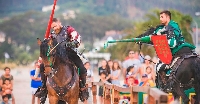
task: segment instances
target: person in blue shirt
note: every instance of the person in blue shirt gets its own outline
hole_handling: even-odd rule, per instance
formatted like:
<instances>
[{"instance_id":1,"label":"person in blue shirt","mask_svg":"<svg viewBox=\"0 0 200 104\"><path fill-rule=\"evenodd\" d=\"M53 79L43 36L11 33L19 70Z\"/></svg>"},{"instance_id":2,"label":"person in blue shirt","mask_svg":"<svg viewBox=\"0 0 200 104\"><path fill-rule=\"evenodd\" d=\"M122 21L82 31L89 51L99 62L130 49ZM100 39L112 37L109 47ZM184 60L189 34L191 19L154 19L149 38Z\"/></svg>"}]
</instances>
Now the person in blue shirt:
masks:
<instances>
[{"instance_id":1,"label":"person in blue shirt","mask_svg":"<svg viewBox=\"0 0 200 104\"><path fill-rule=\"evenodd\" d=\"M34 77L35 73L36 69L35 71L37 63L36 61L34 65L35 68L34 69L30 71L31 82L31 86L32 98L32 104L35 104L35 97L37 96L34 95L38 88L39 87L42 85L40 74L39 73L39 77L36 78ZM40 104L40 100L39 97L37 101L38 103L39 104Z\"/></svg>"}]
</instances>

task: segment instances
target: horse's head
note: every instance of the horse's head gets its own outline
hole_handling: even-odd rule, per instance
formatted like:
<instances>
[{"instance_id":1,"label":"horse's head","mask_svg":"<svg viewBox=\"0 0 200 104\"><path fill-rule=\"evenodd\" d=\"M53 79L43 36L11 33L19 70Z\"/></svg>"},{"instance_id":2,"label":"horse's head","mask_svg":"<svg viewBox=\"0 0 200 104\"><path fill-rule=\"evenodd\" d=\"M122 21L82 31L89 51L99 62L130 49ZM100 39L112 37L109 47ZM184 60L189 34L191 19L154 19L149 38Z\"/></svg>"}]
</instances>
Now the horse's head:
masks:
<instances>
[{"instance_id":1,"label":"horse's head","mask_svg":"<svg viewBox=\"0 0 200 104\"><path fill-rule=\"evenodd\" d=\"M42 41L38 39L38 43L40 46L40 57L42 58L45 68L45 72L46 74L50 74L52 68L58 68L58 65L56 65L62 63L66 64L68 62L67 59L68 61L68 56L66 48L64 47L59 43L58 43L56 39L52 38L48 39L47 39L43 41Z\"/></svg>"},{"instance_id":2,"label":"horse's head","mask_svg":"<svg viewBox=\"0 0 200 104\"><path fill-rule=\"evenodd\" d=\"M53 39L47 39L43 41L39 40L41 39L36 39L38 40L38 43L40 47L40 57L41 57L44 64L45 69L45 73L48 74L50 74L52 68L54 63L55 57L54 58L56 50L55 45L58 43Z\"/></svg>"}]
</instances>

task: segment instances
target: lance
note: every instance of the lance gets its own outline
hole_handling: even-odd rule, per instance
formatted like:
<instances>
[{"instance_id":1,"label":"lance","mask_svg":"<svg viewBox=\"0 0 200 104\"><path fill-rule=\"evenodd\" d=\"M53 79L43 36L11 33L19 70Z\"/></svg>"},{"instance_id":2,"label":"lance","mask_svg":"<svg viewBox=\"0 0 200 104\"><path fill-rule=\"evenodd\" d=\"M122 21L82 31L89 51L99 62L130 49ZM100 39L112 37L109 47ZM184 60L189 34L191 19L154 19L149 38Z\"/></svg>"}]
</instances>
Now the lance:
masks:
<instances>
[{"instance_id":1,"label":"lance","mask_svg":"<svg viewBox=\"0 0 200 104\"><path fill-rule=\"evenodd\" d=\"M108 41L104 44L104 48L108 47L108 43L112 43L121 42L147 42L151 41L151 38L148 36L144 36L146 37L138 38L127 39L117 40L112 40Z\"/></svg>"},{"instance_id":2,"label":"lance","mask_svg":"<svg viewBox=\"0 0 200 104\"><path fill-rule=\"evenodd\" d=\"M49 19L46 31L45 36L44 38L47 39L49 38L50 30L51 27L50 27L53 19L54 13L55 8L57 0L54 0L53 8Z\"/></svg>"}]
</instances>

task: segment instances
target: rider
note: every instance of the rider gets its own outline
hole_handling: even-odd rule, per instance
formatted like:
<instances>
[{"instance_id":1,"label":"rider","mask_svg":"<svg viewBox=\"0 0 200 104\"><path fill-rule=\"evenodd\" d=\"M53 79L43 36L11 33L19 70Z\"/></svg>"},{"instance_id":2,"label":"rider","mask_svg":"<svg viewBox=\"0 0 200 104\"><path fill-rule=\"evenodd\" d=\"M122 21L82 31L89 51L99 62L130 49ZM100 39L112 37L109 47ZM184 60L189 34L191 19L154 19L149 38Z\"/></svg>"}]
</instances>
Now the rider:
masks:
<instances>
[{"instance_id":1,"label":"rider","mask_svg":"<svg viewBox=\"0 0 200 104\"><path fill-rule=\"evenodd\" d=\"M166 10L165 10L161 12L160 13L160 19L161 25L157 26L154 31L154 32L150 37L153 35L162 35L166 34L168 42L168 44L172 53L173 59L170 66L172 67L175 62L177 62L177 58L184 59L186 54L188 55L192 55L194 53L193 51L195 48L196 47L186 42L185 41L185 40L180 29L178 24L175 21L171 20L171 15L170 11ZM176 64L175 66L175 71L178 66ZM173 72L173 67L172 70Z\"/></svg>"},{"instance_id":2,"label":"rider","mask_svg":"<svg viewBox=\"0 0 200 104\"><path fill-rule=\"evenodd\" d=\"M80 89L80 97L83 102L87 97L88 93L86 89L87 89L85 85L86 81L86 77L87 71L84 66L79 56L77 55L76 48L78 48L81 42L81 37L80 35L73 27L69 26L62 26L61 22L56 18L53 18L52 22L51 27L53 30L49 38L56 38L58 43L62 42L61 44L61 46L67 49L68 49L69 59L73 61L76 66L80 69L80 79L79 83ZM43 79L42 80L43 84L42 89L45 89L43 90L39 90L41 91L35 94L41 96L41 95L44 91L46 88L46 78ZM67 40L63 42L62 41L64 40Z\"/></svg>"},{"instance_id":3,"label":"rider","mask_svg":"<svg viewBox=\"0 0 200 104\"><path fill-rule=\"evenodd\" d=\"M170 11L166 10L165 10L161 12L160 13L160 21L162 25L158 26L154 32L154 34L158 35L167 34L168 43L172 53L172 55L176 57L180 55L181 54L186 53L190 53L194 48L195 50L195 46L192 45L186 42L185 41L185 40L180 29L178 24L175 21L171 20L171 15Z\"/></svg>"}]
</instances>

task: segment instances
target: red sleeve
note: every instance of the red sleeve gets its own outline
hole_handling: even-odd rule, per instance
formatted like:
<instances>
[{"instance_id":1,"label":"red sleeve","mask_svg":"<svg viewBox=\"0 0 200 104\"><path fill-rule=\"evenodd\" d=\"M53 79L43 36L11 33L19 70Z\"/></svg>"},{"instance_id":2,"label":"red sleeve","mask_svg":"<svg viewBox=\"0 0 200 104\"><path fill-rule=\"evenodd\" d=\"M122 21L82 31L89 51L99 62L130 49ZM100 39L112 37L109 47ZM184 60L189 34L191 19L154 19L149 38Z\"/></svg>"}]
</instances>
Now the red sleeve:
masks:
<instances>
[{"instance_id":1,"label":"red sleeve","mask_svg":"<svg viewBox=\"0 0 200 104\"><path fill-rule=\"evenodd\" d=\"M74 31L76 30L71 26L68 26L67 31L68 36L69 35Z\"/></svg>"},{"instance_id":2,"label":"red sleeve","mask_svg":"<svg viewBox=\"0 0 200 104\"><path fill-rule=\"evenodd\" d=\"M75 40L79 42L80 44L81 42L81 36L79 34L73 27L69 26L68 25L67 31L68 37L69 37L71 41ZM78 44L78 46L79 46L79 45Z\"/></svg>"}]
</instances>

